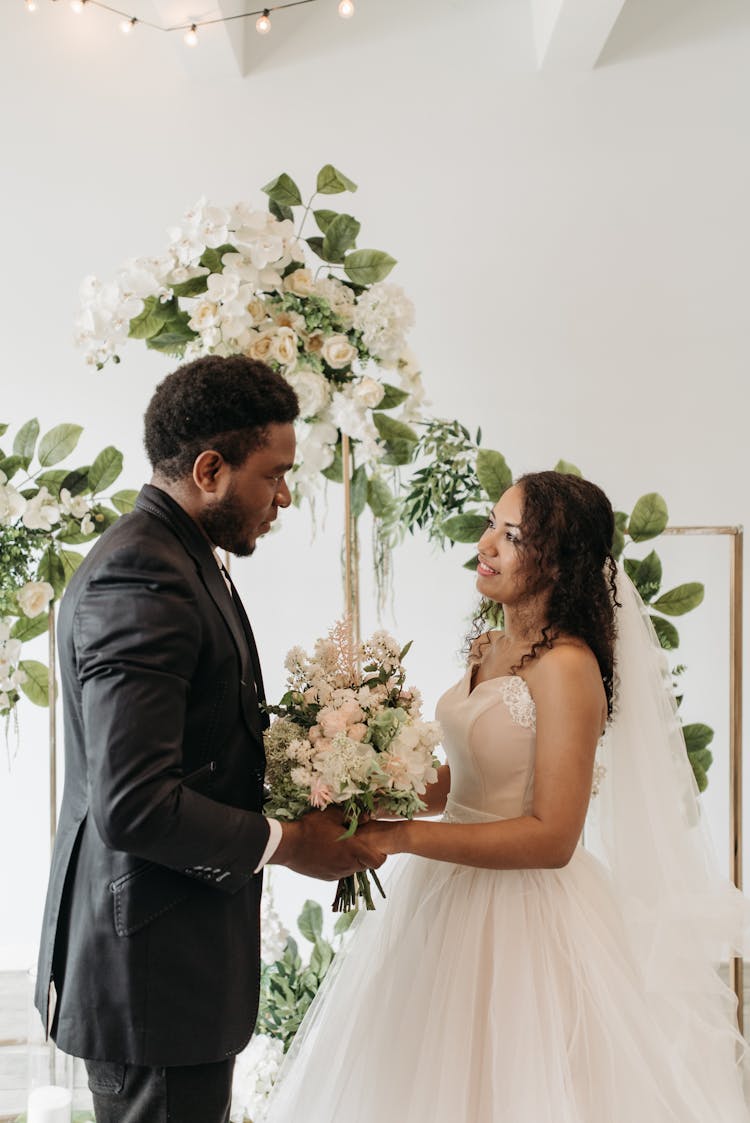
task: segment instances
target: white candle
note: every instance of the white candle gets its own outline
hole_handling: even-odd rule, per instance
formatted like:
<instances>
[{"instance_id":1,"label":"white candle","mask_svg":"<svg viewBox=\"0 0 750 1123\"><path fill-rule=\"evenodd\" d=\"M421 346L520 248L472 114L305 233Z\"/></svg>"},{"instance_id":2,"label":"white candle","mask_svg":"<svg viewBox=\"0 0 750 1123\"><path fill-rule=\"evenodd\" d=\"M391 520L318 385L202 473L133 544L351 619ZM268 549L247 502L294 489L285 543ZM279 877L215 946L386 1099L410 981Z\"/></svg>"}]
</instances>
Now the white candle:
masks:
<instances>
[{"instance_id":1,"label":"white candle","mask_svg":"<svg viewBox=\"0 0 750 1123\"><path fill-rule=\"evenodd\" d=\"M59 1086L43 1086L32 1090L28 1098L27 1117L27 1123L70 1123L72 1099L70 1090Z\"/></svg>"}]
</instances>

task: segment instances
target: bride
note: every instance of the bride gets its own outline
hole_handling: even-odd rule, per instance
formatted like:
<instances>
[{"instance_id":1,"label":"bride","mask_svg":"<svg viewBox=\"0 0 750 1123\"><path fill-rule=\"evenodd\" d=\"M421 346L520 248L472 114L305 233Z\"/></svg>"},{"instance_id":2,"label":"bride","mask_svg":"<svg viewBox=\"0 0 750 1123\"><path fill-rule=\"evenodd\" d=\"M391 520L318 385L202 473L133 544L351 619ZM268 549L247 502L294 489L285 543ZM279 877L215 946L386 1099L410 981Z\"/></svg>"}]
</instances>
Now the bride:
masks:
<instances>
[{"instance_id":1,"label":"bride","mask_svg":"<svg viewBox=\"0 0 750 1123\"><path fill-rule=\"evenodd\" d=\"M441 821L373 821L360 828L385 853L401 854L384 906L357 918L348 947L335 961L292 1046L271 1099L267 1123L382 1123L392 1117L410 1123L738 1123L750 1119L744 1100L734 997L715 972L715 963L739 944L745 901L716 871L658 646L639 597L610 554L614 525L612 507L599 487L573 476L545 472L524 476L497 502L478 546L477 588L487 600L504 606L504 632L486 631L473 641L465 674L438 702L448 761L426 797L428 816L444 812ZM580 841L594 787L585 847Z\"/></svg>"}]
</instances>

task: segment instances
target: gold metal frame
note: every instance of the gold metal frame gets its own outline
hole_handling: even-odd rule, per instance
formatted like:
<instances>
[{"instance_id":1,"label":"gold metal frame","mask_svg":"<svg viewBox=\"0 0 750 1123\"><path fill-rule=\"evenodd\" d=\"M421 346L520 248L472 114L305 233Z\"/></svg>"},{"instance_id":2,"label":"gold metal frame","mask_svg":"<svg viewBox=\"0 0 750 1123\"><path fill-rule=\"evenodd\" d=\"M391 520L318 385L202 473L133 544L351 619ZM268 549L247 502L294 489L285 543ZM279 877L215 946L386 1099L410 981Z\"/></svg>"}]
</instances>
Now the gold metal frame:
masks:
<instances>
[{"instance_id":1,"label":"gold metal frame","mask_svg":"<svg viewBox=\"0 0 750 1123\"><path fill-rule=\"evenodd\" d=\"M677 536L703 535L708 536L727 536L731 537L730 570L730 665L729 688L730 726L729 744L730 756L730 875L735 886L741 890L743 885L742 857L743 839L742 748L742 714L743 708L742 689L743 653L743 552L744 532L742 526L698 526L694 527L669 527L662 533ZM737 1015L740 1032L744 1032L744 964L742 958L732 958L729 962L729 982L737 997L738 1003Z\"/></svg>"}]
</instances>

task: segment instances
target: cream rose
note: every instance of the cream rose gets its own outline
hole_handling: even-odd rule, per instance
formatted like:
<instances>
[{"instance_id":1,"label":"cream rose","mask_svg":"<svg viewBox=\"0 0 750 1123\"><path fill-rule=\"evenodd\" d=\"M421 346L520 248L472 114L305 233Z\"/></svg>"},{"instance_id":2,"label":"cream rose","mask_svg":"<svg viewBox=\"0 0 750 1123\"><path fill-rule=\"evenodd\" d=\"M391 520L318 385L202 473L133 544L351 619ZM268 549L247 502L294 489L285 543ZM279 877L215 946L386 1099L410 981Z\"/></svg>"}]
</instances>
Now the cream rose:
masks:
<instances>
[{"instance_id":1,"label":"cream rose","mask_svg":"<svg viewBox=\"0 0 750 1123\"><path fill-rule=\"evenodd\" d=\"M305 268L294 270L294 271L284 279L284 287L287 291L299 296L309 296L316 290L309 270Z\"/></svg>"},{"instance_id":2,"label":"cream rose","mask_svg":"<svg viewBox=\"0 0 750 1123\"><path fill-rule=\"evenodd\" d=\"M17 593L17 598L19 605L26 616L32 618L37 616L48 609L50 602L54 595L54 588L47 582L32 582L26 583Z\"/></svg>"},{"instance_id":3,"label":"cream rose","mask_svg":"<svg viewBox=\"0 0 750 1123\"><path fill-rule=\"evenodd\" d=\"M330 389L327 380L320 374L310 369L303 368L285 375L287 381L297 394L300 410L300 414L303 419L317 415L323 410L330 400Z\"/></svg>"},{"instance_id":4,"label":"cream rose","mask_svg":"<svg viewBox=\"0 0 750 1123\"><path fill-rule=\"evenodd\" d=\"M274 339L272 332L264 332L258 334L249 345L248 352L249 356L258 361L266 362L271 356Z\"/></svg>"},{"instance_id":5,"label":"cream rose","mask_svg":"<svg viewBox=\"0 0 750 1123\"><path fill-rule=\"evenodd\" d=\"M385 389L381 383L371 377L365 376L353 388L353 398L368 409L373 409L379 405L383 398L385 393Z\"/></svg>"},{"instance_id":6,"label":"cream rose","mask_svg":"<svg viewBox=\"0 0 750 1123\"><path fill-rule=\"evenodd\" d=\"M330 336L325 340L321 352L323 358L328 365L334 369L339 370L350 366L358 353L344 334L335 334Z\"/></svg>"},{"instance_id":7,"label":"cream rose","mask_svg":"<svg viewBox=\"0 0 750 1123\"><path fill-rule=\"evenodd\" d=\"M297 355L298 345L298 338L295 332L289 327L279 327L273 335L273 341L271 351L271 357L284 366L288 365L295 361Z\"/></svg>"}]
</instances>

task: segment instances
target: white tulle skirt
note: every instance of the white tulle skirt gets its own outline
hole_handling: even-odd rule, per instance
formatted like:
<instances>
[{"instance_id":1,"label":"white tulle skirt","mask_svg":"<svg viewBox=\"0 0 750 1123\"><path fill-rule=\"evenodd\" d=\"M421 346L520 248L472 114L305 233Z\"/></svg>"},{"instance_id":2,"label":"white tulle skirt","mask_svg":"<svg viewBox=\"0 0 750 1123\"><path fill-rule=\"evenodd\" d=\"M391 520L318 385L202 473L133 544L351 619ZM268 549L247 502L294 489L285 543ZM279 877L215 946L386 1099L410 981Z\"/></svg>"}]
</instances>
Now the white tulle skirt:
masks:
<instances>
[{"instance_id":1,"label":"white tulle skirt","mask_svg":"<svg viewBox=\"0 0 750 1123\"><path fill-rule=\"evenodd\" d=\"M477 869L410 857L401 860L387 886L388 900L355 921L346 950L337 957L288 1055L265 1117L271 1123L444 1123L739 1123L747 1120L739 1059L741 1039L734 1029L734 996L712 971L711 995L700 982L689 1014L675 1014L670 995L647 989L632 955L606 869L580 846L568 866L559 870L499 871Z\"/></svg>"}]
</instances>

